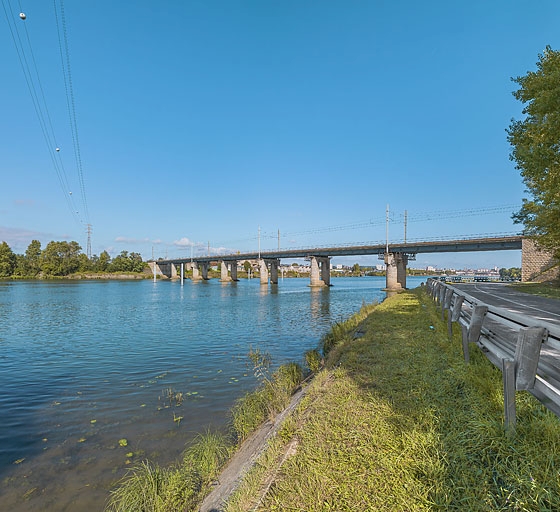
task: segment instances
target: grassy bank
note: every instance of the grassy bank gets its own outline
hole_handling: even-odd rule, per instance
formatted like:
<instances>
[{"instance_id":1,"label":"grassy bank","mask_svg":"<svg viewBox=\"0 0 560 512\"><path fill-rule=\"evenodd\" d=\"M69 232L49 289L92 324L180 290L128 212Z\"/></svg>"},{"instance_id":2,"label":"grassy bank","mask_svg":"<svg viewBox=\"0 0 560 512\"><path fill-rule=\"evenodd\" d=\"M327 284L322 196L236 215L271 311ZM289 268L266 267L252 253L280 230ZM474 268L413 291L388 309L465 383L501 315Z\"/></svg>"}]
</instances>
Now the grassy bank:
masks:
<instances>
[{"instance_id":1,"label":"grassy bank","mask_svg":"<svg viewBox=\"0 0 560 512\"><path fill-rule=\"evenodd\" d=\"M560 299L560 281L554 281L556 282L538 283L521 283L511 284L510 286L515 289L522 292L541 296L556 299Z\"/></svg>"},{"instance_id":2,"label":"grassy bank","mask_svg":"<svg viewBox=\"0 0 560 512\"><path fill-rule=\"evenodd\" d=\"M503 429L503 406L501 373L490 364L480 351L473 350L469 366L463 363L458 328L451 342L435 307L421 288L394 297L379 305L358 326L356 321L338 325L324 341L329 352L326 369L318 374L297 411L285 424L279 436L246 479L227 507L228 512L252 510L344 511L365 510L560 510L560 420L526 393L517 393L518 424L516 433L508 436Z\"/></svg>"}]
</instances>

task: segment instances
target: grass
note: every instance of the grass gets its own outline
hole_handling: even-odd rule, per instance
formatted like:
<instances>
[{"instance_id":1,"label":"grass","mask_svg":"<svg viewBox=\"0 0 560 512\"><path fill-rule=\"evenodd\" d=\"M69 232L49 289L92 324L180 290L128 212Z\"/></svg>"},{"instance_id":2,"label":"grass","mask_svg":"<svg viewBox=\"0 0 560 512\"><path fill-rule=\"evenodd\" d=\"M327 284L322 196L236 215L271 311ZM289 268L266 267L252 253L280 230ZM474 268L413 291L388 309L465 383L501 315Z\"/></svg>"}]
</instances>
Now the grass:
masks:
<instances>
[{"instance_id":1,"label":"grass","mask_svg":"<svg viewBox=\"0 0 560 512\"><path fill-rule=\"evenodd\" d=\"M560 299L560 281L555 282L535 283L521 283L511 284L510 286L515 289L522 292L541 296L556 299Z\"/></svg>"},{"instance_id":2,"label":"grass","mask_svg":"<svg viewBox=\"0 0 560 512\"><path fill-rule=\"evenodd\" d=\"M319 372L295 414L286 422L280 434L228 504L228 512L252 510L345 511L362 510L457 510L482 511L509 510L532 511L560 510L560 420L529 395L520 391L517 397L517 431L513 434L504 432L501 372L494 368L479 350L472 350L470 365L463 363L459 330L455 327L454 339L448 340L445 322L441 322L438 311L422 289L400 294L344 323L337 324L322 344L328 354L325 370Z\"/></svg>"}]
</instances>

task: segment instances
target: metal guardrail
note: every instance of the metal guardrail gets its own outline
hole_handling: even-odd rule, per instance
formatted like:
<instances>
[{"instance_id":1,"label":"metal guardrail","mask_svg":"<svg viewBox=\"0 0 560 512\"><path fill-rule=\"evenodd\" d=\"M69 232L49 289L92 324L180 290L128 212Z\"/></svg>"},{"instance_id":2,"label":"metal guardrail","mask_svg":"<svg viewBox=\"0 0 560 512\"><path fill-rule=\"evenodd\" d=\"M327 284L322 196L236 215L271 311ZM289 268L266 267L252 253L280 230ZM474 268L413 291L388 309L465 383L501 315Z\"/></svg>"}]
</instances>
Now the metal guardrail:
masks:
<instances>
[{"instance_id":1,"label":"metal guardrail","mask_svg":"<svg viewBox=\"0 0 560 512\"><path fill-rule=\"evenodd\" d=\"M465 360L468 364L470 344L475 343L493 364L502 370L504 391L504 412L506 428L514 428L516 423L515 392L524 390L530 393L555 414L560 417L560 328L544 321L488 305L457 289L440 281L430 278L427 282L427 287L434 300L439 304L443 321L447 310L448 332L452 336L452 323L458 323L461 327L463 352Z\"/></svg>"}]
</instances>

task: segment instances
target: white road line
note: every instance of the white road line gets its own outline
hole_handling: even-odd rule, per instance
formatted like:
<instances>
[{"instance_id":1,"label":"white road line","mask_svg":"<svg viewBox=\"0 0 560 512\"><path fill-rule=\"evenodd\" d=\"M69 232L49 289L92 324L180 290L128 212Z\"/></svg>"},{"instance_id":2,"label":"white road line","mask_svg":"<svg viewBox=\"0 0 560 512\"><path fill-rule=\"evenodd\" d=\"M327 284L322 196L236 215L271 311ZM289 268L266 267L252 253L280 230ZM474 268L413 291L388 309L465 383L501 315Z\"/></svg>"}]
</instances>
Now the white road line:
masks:
<instances>
[{"instance_id":1,"label":"white road line","mask_svg":"<svg viewBox=\"0 0 560 512\"><path fill-rule=\"evenodd\" d=\"M554 313L550 311L539 309L539 308L515 301L503 296L490 293L490 292L485 291L478 288L478 285L474 285L475 289L481 293L484 293L499 299L504 300L523 307L526 308L532 309L541 313L554 316L560 318L560 314Z\"/></svg>"}]
</instances>

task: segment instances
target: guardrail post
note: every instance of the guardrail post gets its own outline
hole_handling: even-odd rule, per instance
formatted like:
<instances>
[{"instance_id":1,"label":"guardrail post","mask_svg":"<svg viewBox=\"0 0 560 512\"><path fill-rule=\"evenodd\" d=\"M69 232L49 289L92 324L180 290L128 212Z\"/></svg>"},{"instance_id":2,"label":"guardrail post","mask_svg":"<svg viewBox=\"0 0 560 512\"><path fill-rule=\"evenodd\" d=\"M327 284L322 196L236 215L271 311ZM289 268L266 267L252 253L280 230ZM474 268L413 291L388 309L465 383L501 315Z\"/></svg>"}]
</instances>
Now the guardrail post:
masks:
<instances>
[{"instance_id":1,"label":"guardrail post","mask_svg":"<svg viewBox=\"0 0 560 512\"><path fill-rule=\"evenodd\" d=\"M503 382L504 394L504 413L505 427L507 431L515 430L516 422L515 384L515 361L508 359L503 359L502 362Z\"/></svg>"},{"instance_id":2,"label":"guardrail post","mask_svg":"<svg viewBox=\"0 0 560 512\"><path fill-rule=\"evenodd\" d=\"M443 298L442 305L442 321L446 320L445 319L445 310L449 310L451 306L451 302L453 294L453 289L449 287L445 287L444 300Z\"/></svg>"},{"instance_id":3,"label":"guardrail post","mask_svg":"<svg viewBox=\"0 0 560 512\"><path fill-rule=\"evenodd\" d=\"M452 337L452 322L456 322L459 320L462 308L463 303L465 298L463 295L455 295L455 298L451 312L448 316L448 331L449 337Z\"/></svg>"},{"instance_id":4,"label":"guardrail post","mask_svg":"<svg viewBox=\"0 0 560 512\"><path fill-rule=\"evenodd\" d=\"M477 342L480 336L482 327L483 320L486 315L488 310L488 306L482 305L478 305L474 307L469 326L468 333L468 339L469 343L473 343Z\"/></svg>"},{"instance_id":5,"label":"guardrail post","mask_svg":"<svg viewBox=\"0 0 560 512\"><path fill-rule=\"evenodd\" d=\"M533 389L540 355L540 351L542 343L547 337L547 329L543 327L526 327L519 330L514 359L515 363L515 386L516 390L528 390Z\"/></svg>"},{"instance_id":6,"label":"guardrail post","mask_svg":"<svg viewBox=\"0 0 560 512\"><path fill-rule=\"evenodd\" d=\"M435 282L435 280L432 285L431 294L434 301L437 301L438 292L439 286L439 282Z\"/></svg>"},{"instance_id":7,"label":"guardrail post","mask_svg":"<svg viewBox=\"0 0 560 512\"><path fill-rule=\"evenodd\" d=\"M440 304L442 307L443 309L444 300L446 292L447 287L442 282L441 285L439 289L439 295L438 300Z\"/></svg>"},{"instance_id":8,"label":"guardrail post","mask_svg":"<svg viewBox=\"0 0 560 512\"><path fill-rule=\"evenodd\" d=\"M468 326L462 325L462 343L465 362L468 363L470 358L469 355L469 343L476 343L480 337L482 326L482 324L488 310L487 306L478 305L474 306L469 325Z\"/></svg>"}]
</instances>

